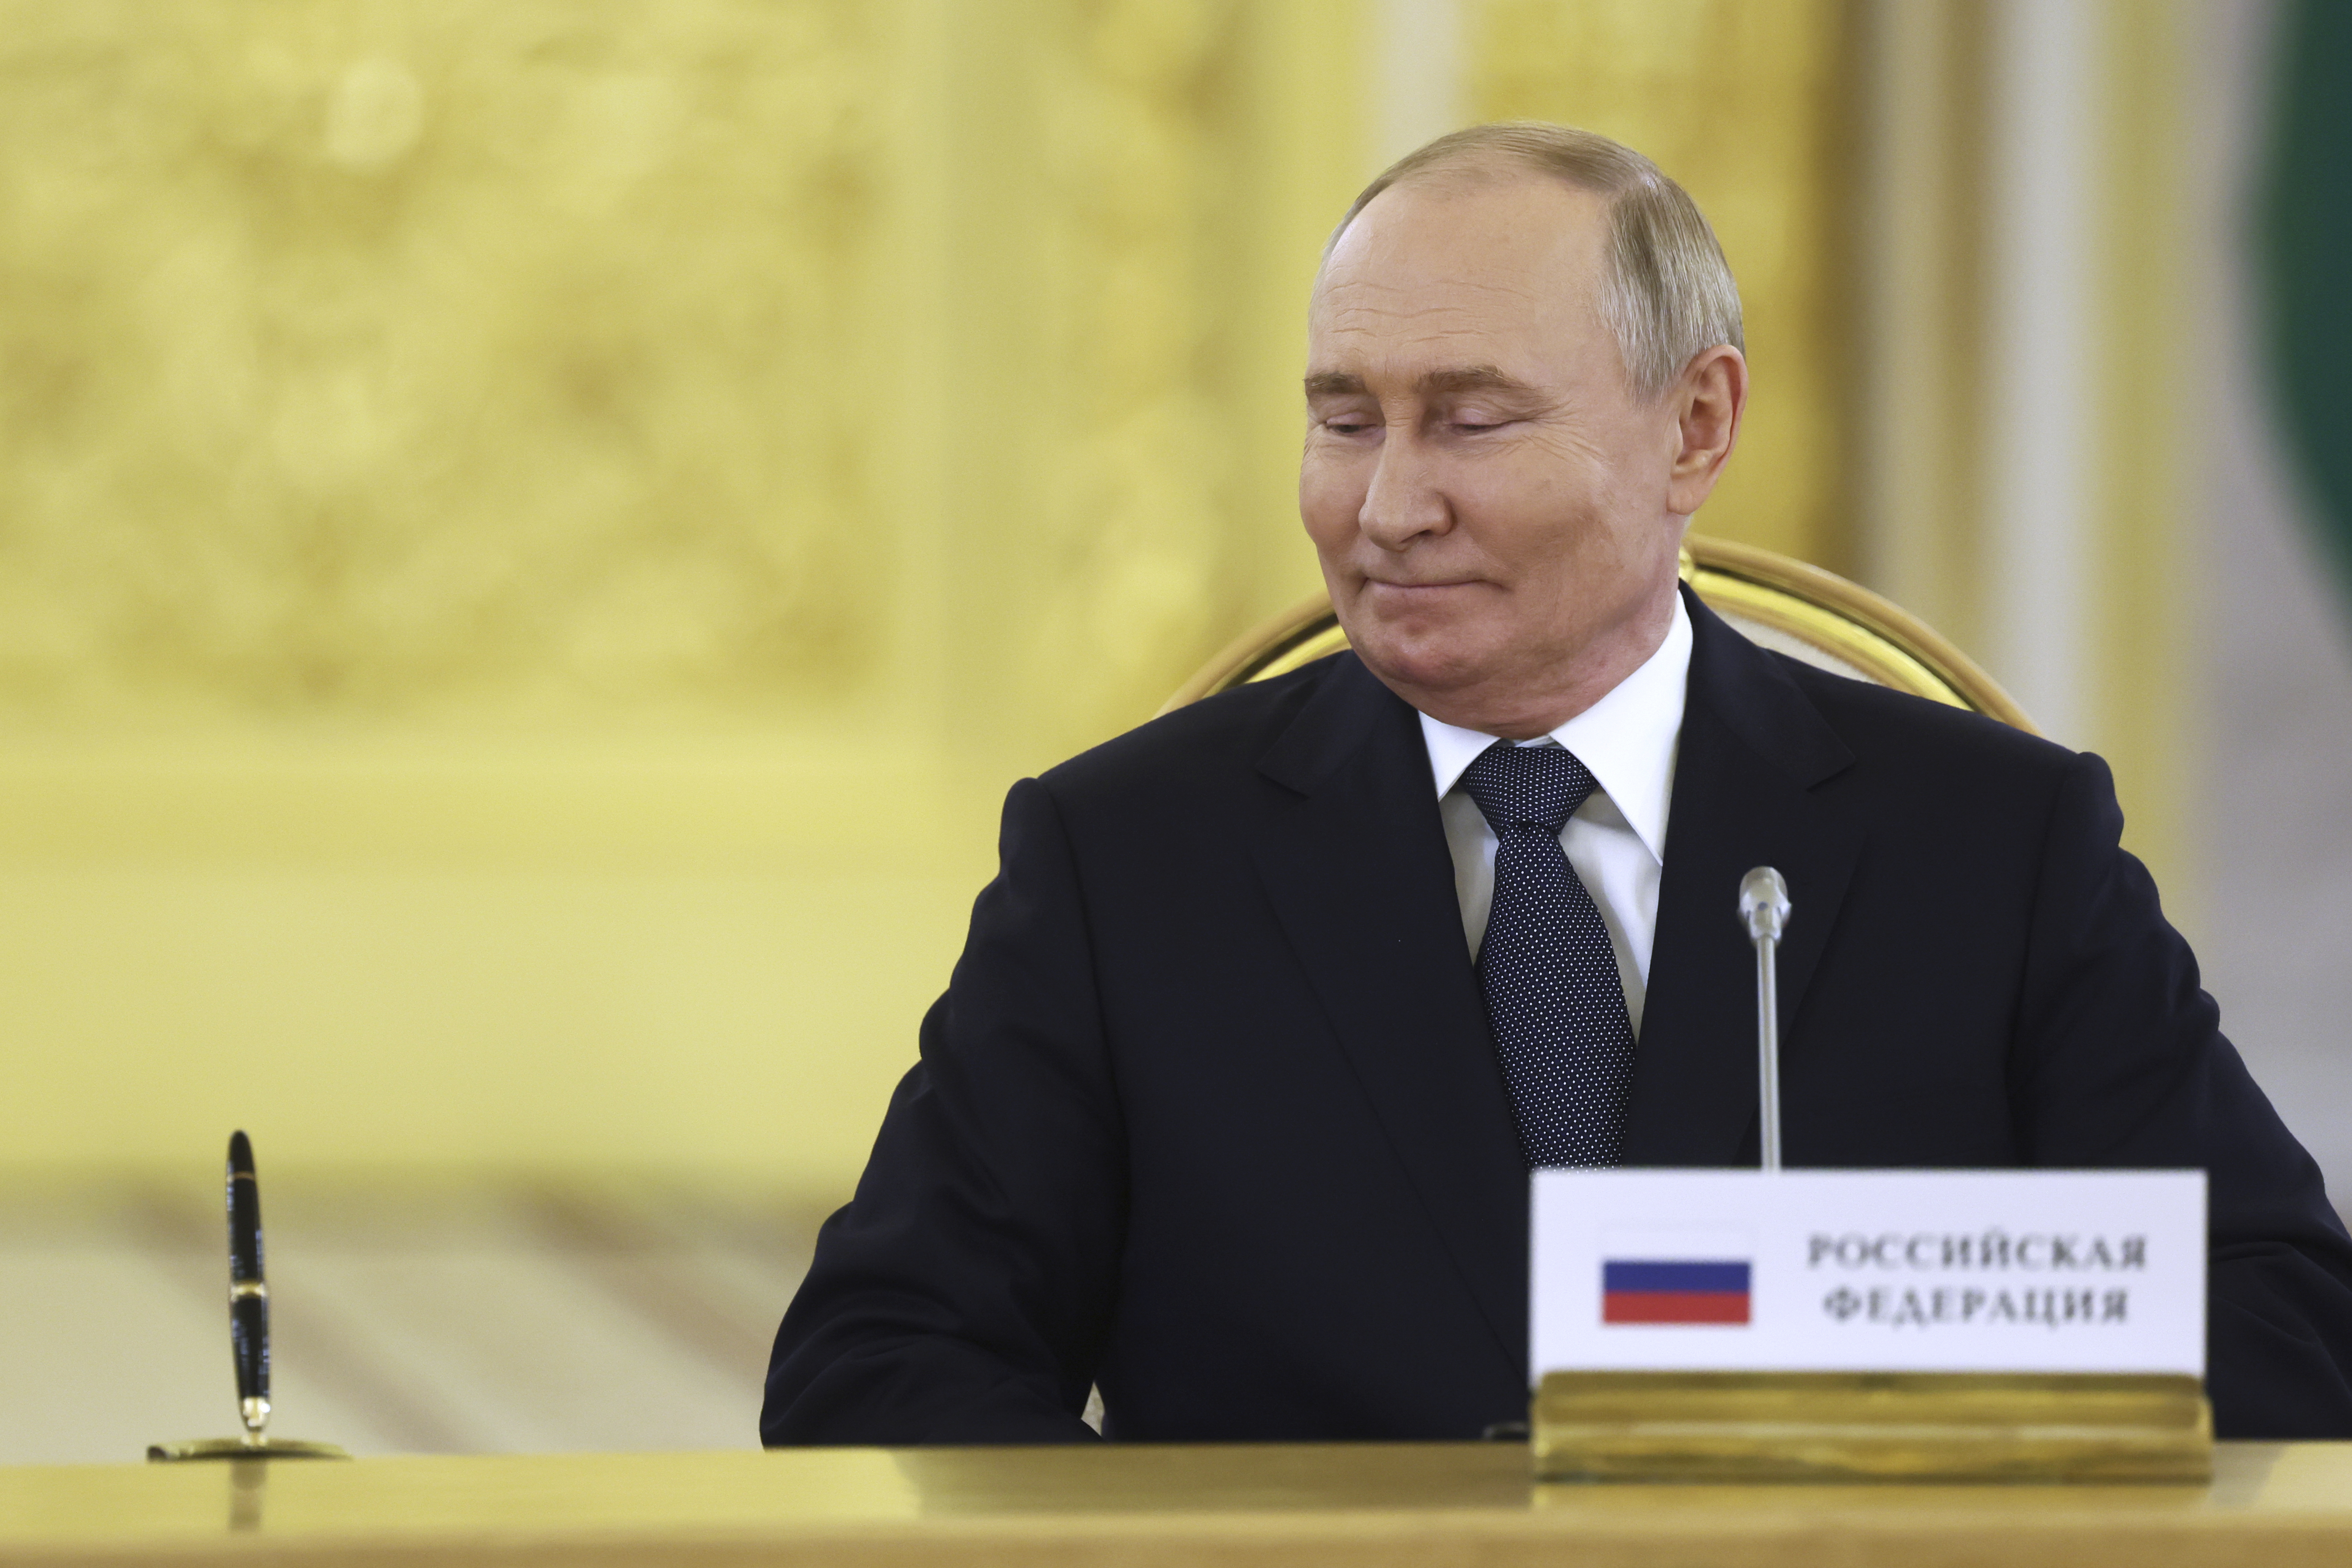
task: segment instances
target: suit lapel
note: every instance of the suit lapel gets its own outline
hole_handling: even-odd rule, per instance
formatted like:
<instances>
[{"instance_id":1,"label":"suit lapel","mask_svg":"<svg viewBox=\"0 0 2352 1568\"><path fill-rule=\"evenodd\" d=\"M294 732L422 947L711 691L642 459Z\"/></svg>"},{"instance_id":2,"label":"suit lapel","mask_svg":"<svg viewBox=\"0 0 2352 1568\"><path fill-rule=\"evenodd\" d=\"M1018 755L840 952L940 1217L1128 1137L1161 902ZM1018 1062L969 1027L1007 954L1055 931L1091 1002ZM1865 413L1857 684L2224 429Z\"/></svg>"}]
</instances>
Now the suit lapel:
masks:
<instances>
[{"instance_id":1,"label":"suit lapel","mask_svg":"<svg viewBox=\"0 0 2352 1568\"><path fill-rule=\"evenodd\" d=\"M1450 861L1416 716L1348 654L1341 654L1297 717L1261 760L1258 770L1275 785L1253 849L1267 894L1380 1124L1517 1377L1525 1373L1527 1173L1461 925Z\"/></svg>"},{"instance_id":2,"label":"suit lapel","mask_svg":"<svg viewBox=\"0 0 2352 1568\"><path fill-rule=\"evenodd\" d=\"M1685 592L1694 627L1692 666L1671 807L1652 965L1624 1159L1635 1166L1723 1166L1742 1159L1758 1106L1754 951L1737 918L1738 883L1752 866L1775 865L1789 882L1792 914L1778 971L1784 1054L1803 1049L1790 1027L1832 929L1861 846L1860 834L1811 793L1814 787L1850 765L1853 758L1791 678L1767 654L1741 637Z\"/></svg>"}]
</instances>

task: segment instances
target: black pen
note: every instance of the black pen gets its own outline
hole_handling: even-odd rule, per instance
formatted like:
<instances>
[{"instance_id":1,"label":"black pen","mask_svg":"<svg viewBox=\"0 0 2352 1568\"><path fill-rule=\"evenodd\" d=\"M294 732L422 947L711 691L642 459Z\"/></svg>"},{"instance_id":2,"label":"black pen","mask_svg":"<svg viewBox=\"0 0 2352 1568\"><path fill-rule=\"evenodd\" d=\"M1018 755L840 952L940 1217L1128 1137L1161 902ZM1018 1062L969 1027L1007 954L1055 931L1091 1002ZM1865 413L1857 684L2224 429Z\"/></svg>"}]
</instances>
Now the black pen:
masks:
<instances>
[{"instance_id":1,"label":"black pen","mask_svg":"<svg viewBox=\"0 0 2352 1568\"><path fill-rule=\"evenodd\" d=\"M147 1449L150 1461L349 1458L345 1450L328 1443L268 1438L265 1434L271 1411L268 1293L265 1277L258 1193L250 1140L239 1130L230 1139L226 1174L226 1208L230 1259L229 1314L237 1396L244 1431L242 1437L153 1445Z\"/></svg>"},{"instance_id":2,"label":"black pen","mask_svg":"<svg viewBox=\"0 0 2352 1568\"><path fill-rule=\"evenodd\" d=\"M232 1133L227 1157L226 1202L230 1260L229 1307L239 1409L248 1445L261 1445L270 1411L268 1294L264 1271L259 1200L251 1145L242 1130Z\"/></svg>"}]
</instances>

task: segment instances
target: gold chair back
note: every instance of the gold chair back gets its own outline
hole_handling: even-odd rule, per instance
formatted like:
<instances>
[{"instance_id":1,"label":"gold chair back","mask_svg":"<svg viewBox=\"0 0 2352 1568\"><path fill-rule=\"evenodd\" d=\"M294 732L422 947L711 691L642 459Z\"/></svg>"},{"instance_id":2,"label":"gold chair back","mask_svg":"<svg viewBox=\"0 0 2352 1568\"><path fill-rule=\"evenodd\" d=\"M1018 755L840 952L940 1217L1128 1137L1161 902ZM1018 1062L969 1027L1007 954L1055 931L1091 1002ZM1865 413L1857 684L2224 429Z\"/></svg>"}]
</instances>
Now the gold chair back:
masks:
<instances>
[{"instance_id":1,"label":"gold chair back","mask_svg":"<svg viewBox=\"0 0 2352 1568\"><path fill-rule=\"evenodd\" d=\"M1681 571L1704 603L1754 642L1826 670L1982 714L2031 734L2034 727L2012 699L1985 672L1938 633L1881 596L1825 570L1766 549L1694 535L1686 540ZM1326 595L1318 594L1244 634L1211 661L1165 703L1162 713L1240 685L1283 674L1349 645Z\"/></svg>"}]
</instances>

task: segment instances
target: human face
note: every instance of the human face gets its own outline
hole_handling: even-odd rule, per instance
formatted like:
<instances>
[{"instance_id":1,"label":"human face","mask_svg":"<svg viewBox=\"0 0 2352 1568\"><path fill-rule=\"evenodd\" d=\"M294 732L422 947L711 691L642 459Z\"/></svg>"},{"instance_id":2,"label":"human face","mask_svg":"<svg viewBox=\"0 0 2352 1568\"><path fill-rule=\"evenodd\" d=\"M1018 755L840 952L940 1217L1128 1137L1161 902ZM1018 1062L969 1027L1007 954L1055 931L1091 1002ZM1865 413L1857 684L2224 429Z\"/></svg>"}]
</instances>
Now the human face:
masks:
<instances>
[{"instance_id":1,"label":"human face","mask_svg":"<svg viewBox=\"0 0 2352 1568\"><path fill-rule=\"evenodd\" d=\"M1691 508L1687 386L1655 400L1635 397L1598 302L1610 222L1603 199L1546 178L1501 172L1394 186L1373 200L1338 240L1310 301L1307 439L1300 477L1300 508L1342 626L1365 665L1424 714L1496 735L1540 736L1590 706L1654 652L1671 622L1679 544ZM1737 397L1705 484L1728 451Z\"/></svg>"}]
</instances>

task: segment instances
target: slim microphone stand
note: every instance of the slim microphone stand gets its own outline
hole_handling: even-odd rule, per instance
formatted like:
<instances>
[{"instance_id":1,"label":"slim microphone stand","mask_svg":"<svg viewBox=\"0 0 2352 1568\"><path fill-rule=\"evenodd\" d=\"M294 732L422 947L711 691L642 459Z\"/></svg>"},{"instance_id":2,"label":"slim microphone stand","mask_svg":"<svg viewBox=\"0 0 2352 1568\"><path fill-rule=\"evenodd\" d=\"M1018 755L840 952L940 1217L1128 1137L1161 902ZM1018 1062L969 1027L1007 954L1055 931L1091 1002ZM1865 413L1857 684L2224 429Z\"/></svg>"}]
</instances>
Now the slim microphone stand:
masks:
<instances>
[{"instance_id":1,"label":"slim microphone stand","mask_svg":"<svg viewBox=\"0 0 2352 1568\"><path fill-rule=\"evenodd\" d=\"M1761 865L1748 872L1740 883L1738 912L1756 950L1759 1045L1759 1107L1760 1169L1776 1174L1781 1167L1781 1132L1777 970L1778 949L1791 909L1785 881L1775 868Z\"/></svg>"}]
</instances>

